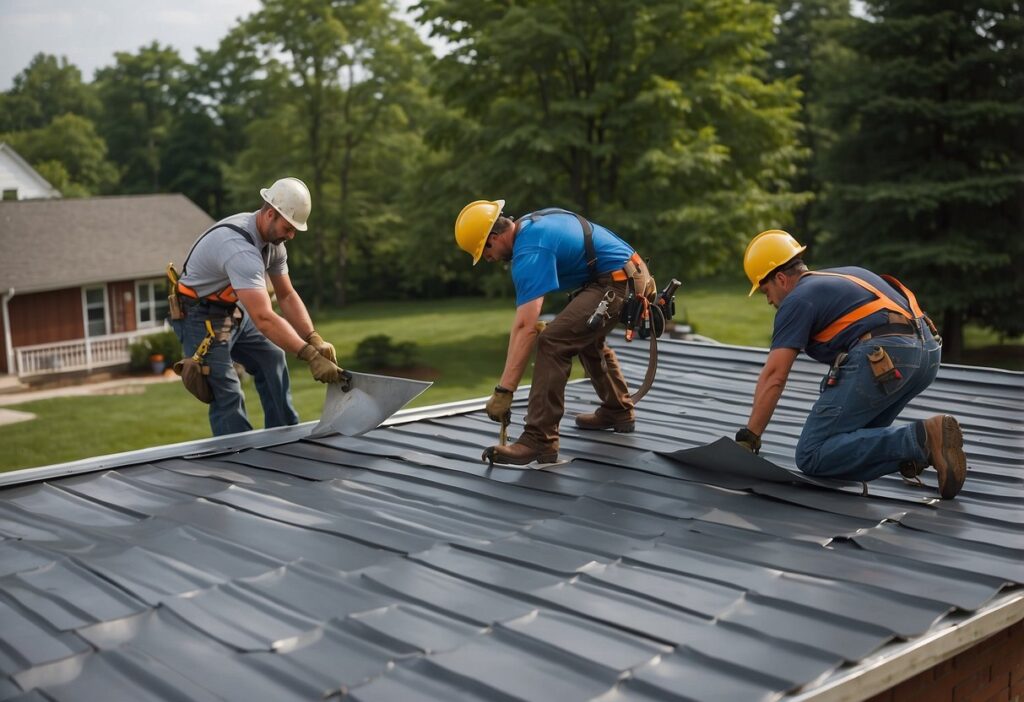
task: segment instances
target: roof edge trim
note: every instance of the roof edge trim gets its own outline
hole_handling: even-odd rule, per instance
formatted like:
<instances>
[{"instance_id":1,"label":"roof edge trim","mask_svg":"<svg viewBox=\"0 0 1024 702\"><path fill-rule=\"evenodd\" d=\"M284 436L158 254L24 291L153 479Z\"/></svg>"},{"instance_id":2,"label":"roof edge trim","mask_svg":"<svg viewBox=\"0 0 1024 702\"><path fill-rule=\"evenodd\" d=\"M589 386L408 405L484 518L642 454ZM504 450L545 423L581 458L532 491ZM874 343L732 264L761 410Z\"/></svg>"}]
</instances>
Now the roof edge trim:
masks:
<instances>
[{"instance_id":1,"label":"roof edge trim","mask_svg":"<svg viewBox=\"0 0 1024 702\"><path fill-rule=\"evenodd\" d=\"M290 426L261 429L235 434L134 450L47 466L19 469L0 473L0 488L111 469L137 463L172 458L188 458L208 454L228 453L251 448L261 448L296 441L308 435L317 423L318 419ZM380 425L387 426L464 413L481 409L488 398L477 398L428 406L403 409ZM528 390L528 386L523 386L520 390Z\"/></svg>"},{"instance_id":2,"label":"roof edge trim","mask_svg":"<svg viewBox=\"0 0 1024 702\"><path fill-rule=\"evenodd\" d=\"M1024 620L1024 588L1015 588L982 610L948 626L911 641L885 648L854 667L810 690L782 698L787 702L836 702L872 698L896 685L949 659L987 638Z\"/></svg>"}]
</instances>

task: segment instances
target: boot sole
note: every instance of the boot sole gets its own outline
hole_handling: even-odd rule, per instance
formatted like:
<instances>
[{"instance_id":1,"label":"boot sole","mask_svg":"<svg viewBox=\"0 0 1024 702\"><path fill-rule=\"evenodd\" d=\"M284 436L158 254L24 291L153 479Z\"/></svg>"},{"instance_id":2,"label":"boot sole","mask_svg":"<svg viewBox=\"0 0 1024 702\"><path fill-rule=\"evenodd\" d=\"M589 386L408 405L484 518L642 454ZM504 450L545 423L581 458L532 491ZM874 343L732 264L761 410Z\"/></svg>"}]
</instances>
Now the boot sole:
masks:
<instances>
[{"instance_id":1,"label":"boot sole","mask_svg":"<svg viewBox=\"0 0 1024 702\"><path fill-rule=\"evenodd\" d=\"M966 463L966 456L963 450L963 436L959 424L953 416L945 415L942 420L942 459L945 466L945 476L940 472L940 493L943 499L952 499L959 493L965 481L967 468Z\"/></svg>"},{"instance_id":2,"label":"boot sole","mask_svg":"<svg viewBox=\"0 0 1024 702\"><path fill-rule=\"evenodd\" d=\"M635 422L631 421L618 424L601 426L585 426L577 423L576 425L579 429L589 431L601 431L609 429L616 433L632 433L635 429Z\"/></svg>"},{"instance_id":3,"label":"boot sole","mask_svg":"<svg viewBox=\"0 0 1024 702\"><path fill-rule=\"evenodd\" d=\"M557 453L541 454L534 456L520 459L506 456L495 455L493 461L495 464L516 465L526 465L534 462L541 463L553 463L557 461Z\"/></svg>"}]
</instances>

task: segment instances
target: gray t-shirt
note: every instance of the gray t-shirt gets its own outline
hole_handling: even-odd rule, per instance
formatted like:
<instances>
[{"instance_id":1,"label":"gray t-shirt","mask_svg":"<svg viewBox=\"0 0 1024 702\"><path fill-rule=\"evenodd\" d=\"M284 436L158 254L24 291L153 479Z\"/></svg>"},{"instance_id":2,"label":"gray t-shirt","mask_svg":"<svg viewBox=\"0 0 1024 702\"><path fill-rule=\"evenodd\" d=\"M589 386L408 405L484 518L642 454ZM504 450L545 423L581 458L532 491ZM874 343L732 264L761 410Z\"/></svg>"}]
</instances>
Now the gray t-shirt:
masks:
<instances>
[{"instance_id":1,"label":"gray t-shirt","mask_svg":"<svg viewBox=\"0 0 1024 702\"><path fill-rule=\"evenodd\" d=\"M283 243L275 245L263 242L256 228L256 212L235 214L222 220L217 224L231 224L245 229L260 247L255 246L241 233L226 227L217 227L201 238L194 246L188 258L181 281L184 285L193 288L201 298L221 290L229 284L236 290L266 288L265 272L271 275L279 275L288 273L286 248Z\"/></svg>"}]
</instances>

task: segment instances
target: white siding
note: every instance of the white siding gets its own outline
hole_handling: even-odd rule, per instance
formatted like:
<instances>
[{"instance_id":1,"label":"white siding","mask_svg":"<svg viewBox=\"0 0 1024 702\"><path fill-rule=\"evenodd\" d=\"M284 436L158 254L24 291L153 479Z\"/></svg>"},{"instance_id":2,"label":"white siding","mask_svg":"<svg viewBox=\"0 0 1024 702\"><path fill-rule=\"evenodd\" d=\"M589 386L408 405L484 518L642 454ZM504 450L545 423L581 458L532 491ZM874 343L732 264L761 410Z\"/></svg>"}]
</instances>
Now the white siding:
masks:
<instances>
[{"instance_id":1,"label":"white siding","mask_svg":"<svg viewBox=\"0 0 1024 702\"><path fill-rule=\"evenodd\" d=\"M11 190L16 191L18 200L62 197L60 192L55 189L7 144L0 143L0 196Z\"/></svg>"}]
</instances>

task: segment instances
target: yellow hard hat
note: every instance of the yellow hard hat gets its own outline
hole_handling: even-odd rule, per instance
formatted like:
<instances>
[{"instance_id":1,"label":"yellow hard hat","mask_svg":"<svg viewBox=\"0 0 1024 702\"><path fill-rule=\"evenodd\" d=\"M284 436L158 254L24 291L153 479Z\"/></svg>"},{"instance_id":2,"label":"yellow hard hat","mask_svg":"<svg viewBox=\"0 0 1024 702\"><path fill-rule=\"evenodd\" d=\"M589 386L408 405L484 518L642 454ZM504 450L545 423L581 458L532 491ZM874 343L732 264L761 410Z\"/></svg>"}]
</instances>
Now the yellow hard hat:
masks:
<instances>
[{"instance_id":1,"label":"yellow hard hat","mask_svg":"<svg viewBox=\"0 0 1024 702\"><path fill-rule=\"evenodd\" d=\"M477 200L466 205L458 215L455 225L455 236L458 246L472 256L474 265L480 260L486 241L491 229L501 213L505 204L504 200L489 201L485 200Z\"/></svg>"},{"instance_id":2,"label":"yellow hard hat","mask_svg":"<svg viewBox=\"0 0 1024 702\"><path fill-rule=\"evenodd\" d=\"M745 272L752 285L748 297L758 290L761 281L775 269L800 255L807 247L802 246L788 233L782 230L774 229L761 232L751 240L746 249L743 262Z\"/></svg>"}]
</instances>

